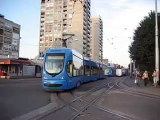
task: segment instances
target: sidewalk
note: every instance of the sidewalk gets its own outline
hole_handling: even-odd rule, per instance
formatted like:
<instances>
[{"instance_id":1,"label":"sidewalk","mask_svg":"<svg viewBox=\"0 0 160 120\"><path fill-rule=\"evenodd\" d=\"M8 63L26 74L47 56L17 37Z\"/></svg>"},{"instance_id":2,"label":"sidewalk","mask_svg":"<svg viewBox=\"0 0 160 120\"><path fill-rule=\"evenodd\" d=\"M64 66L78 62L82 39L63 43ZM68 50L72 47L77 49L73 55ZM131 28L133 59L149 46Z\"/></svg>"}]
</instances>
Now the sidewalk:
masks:
<instances>
[{"instance_id":1,"label":"sidewalk","mask_svg":"<svg viewBox=\"0 0 160 120\"><path fill-rule=\"evenodd\" d=\"M156 87L158 88L153 87L151 82L149 82L145 88L143 81L144 80L140 81L140 87L137 86L134 82L135 79L133 78L126 77L126 78L123 82L125 83L121 83L126 87L128 87L128 88L133 90L136 91L146 93L155 95L159 95L160 97L160 86Z\"/></svg>"},{"instance_id":2,"label":"sidewalk","mask_svg":"<svg viewBox=\"0 0 160 120\"><path fill-rule=\"evenodd\" d=\"M23 77L19 78L10 78L8 79L4 78L0 78L0 81L18 81L23 80L21 81L25 80L29 80L38 79L43 79L40 77Z\"/></svg>"}]
</instances>

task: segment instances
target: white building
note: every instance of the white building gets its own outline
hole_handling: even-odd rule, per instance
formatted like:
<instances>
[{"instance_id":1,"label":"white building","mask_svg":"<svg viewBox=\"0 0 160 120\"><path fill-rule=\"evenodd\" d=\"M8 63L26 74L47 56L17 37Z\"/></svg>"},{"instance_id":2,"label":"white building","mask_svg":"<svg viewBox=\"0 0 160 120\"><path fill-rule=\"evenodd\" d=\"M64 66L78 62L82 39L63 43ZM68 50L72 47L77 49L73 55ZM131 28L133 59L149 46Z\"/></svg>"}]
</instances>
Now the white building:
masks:
<instances>
[{"instance_id":1,"label":"white building","mask_svg":"<svg viewBox=\"0 0 160 120\"><path fill-rule=\"evenodd\" d=\"M82 3L78 0L41 0L41 15L40 22L41 20L40 27L40 35L39 48L39 52L40 56L47 48L53 47L56 48L63 47L63 39L67 39L66 43L67 47L73 48L74 49L85 56L90 56L90 0L82 0ZM74 36L70 35L74 33Z\"/></svg>"},{"instance_id":2,"label":"white building","mask_svg":"<svg viewBox=\"0 0 160 120\"><path fill-rule=\"evenodd\" d=\"M103 23L101 17L92 17L91 20L91 58L97 61L101 61L102 63L103 57Z\"/></svg>"},{"instance_id":3,"label":"white building","mask_svg":"<svg viewBox=\"0 0 160 120\"><path fill-rule=\"evenodd\" d=\"M17 58L19 57L19 53L20 39L20 25L17 24L9 20L5 19L3 15L0 15L0 58Z\"/></svg>"}]
</instances>

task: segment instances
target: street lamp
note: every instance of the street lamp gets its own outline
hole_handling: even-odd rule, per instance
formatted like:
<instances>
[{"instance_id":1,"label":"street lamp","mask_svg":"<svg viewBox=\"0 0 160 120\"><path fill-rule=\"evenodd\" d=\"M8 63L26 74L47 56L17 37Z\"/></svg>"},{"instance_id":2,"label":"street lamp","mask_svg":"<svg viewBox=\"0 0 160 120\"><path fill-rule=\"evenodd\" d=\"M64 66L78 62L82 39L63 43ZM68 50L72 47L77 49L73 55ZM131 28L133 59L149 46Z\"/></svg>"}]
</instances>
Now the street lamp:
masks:
<instances>
[{"instance_id":1,"label":"street lamp","mask_svg":"<svg viewBox=\"0 0 160 120\"><path fill-rule=\"evenodd\" d=\"M157 80L159 80L159 52L158 39L158 23L157 10L157 0L155 0L155 66L157 73L158 71Z\"/></svg>"},{"instance_id":2,"label":"street lamp","mask_svg":"<svg viewBox=\"0 0 160 120\"><path fill-rule=\"evenodd\" d=\"M72 42L77 42L79 40L77 39L71 39L66 43L67 45L67 47L72 47L73 48L72 44L74 43Z\"/></svg>"},{"instance_id":3,"label":"street lamp","mask_svg":"<svg viewBox=\"0 0 160 120\"><path fill-rule=\"evenodd\" d=\"M132 78L132 58L130 58L130 78Z\"/></svg>"},{"instance_id":4,"label":"street lamp","mask_svg":"<svg viewBox=\"0 0 160 120\"><path fill-rule=\"evenodd\" d=\"M62 47L66 47L67 49L67 40L76 34L65 34L64 32L62 40ZM69 36L66 38L64 38L64 36Z\"/></svg>"}]
</instances>

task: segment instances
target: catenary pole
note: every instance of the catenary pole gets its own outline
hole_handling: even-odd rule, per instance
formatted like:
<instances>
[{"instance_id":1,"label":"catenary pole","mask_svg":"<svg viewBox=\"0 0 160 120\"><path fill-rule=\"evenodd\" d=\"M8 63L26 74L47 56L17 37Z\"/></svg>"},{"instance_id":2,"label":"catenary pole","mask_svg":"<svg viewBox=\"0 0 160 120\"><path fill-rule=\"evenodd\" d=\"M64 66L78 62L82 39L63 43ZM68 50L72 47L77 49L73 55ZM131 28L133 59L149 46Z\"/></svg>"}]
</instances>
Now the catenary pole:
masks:
<instances>
[{"instance_id":1,"label":"catenary pole","mask_svg":"<svg viewBox=\"0 0 160 120\"><path fill-rule=\"evenodd\" d=\"M130 78L132 78L132 59L130 57Z\"/></svg>"},{"instance_id":2,"label":"catenary pole","mask_svg":"<svg viewBox=\"0 0 160 120\"><path fill-rule=\"evenodd\" d=\"M159 74L159 52L158 39L158 22L157 9L157 0L155 0L155 67ZM159 80L159 75L157 75L157 79Z\"/></svg>"}]
</instances>

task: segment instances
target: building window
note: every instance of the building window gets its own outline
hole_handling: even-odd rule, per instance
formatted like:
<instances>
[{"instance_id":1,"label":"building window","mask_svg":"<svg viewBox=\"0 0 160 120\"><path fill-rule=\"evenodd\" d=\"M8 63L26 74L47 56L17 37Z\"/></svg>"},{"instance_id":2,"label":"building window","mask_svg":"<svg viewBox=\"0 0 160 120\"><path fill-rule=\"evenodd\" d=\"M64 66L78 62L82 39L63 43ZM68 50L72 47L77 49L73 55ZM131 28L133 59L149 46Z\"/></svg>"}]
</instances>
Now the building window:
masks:
<instances>
[{"instance_id":1,"label":"building window","mask_svg":"<svg viewBox=\"0 0 160 120\"><path fill-rule=\"evenodd\" d=\"M3 35L3 29L0 29L0 35Z\"/></svg>"},{"instance_id":2,"label":"building window","mask_svg":"<svg viewBox=\"0 0 160 120\"><path fill-rule=\"evenodd\" d=\"M12 51L18 52L18 47L13 45L12 46Z\"/></svg>"},{"instance_id":3,"label":"building window","mask_svg":"<svg viewBox=\"0 0 160 120\"><path fill-rule=\"evenodd\" d=\"M0 43L3 43L3 36L0 36Z\"/></svg>"},{"instance_id":4,"label":"building window","mask_svg":"<svg viewBox=\"0 0 160 120\"><path fill-rule=\"evenodd\" d=\"M43 38L41 38L40 41L43 41Z\"/></svg>"},{"instance_id":5,"label":"building window","mask_svg":"<svg viewBox=\"0 0 160 120\"><path fill-rule=\"evenodd\" d=\"M45 3L45 0L41 0L41 3Z\"/></svg>"},{"instance_id":6,"label":"building window","mask_svg":"<svg viewBox=\"0 0 160 120\"><path fill-rule=\"evenodd\" d=\"M12 33L7 31L4 31L4 36L10 38L12 38Z\"/></svg>"},{"instance_id":7,"label":"building window","mask_svg":"<svg viewBox=\"0 0 160 120\"><path fill-rule=\"evenodd\" d=\"M50 35L49 40L50 41L52 41L52 37Z\"/></svg>"},{"instance_id":8,"label":"building window","mask_svg":"<svg viewBox=\"0 0 160 120\"><path fill-rule=\"evenodd\" d=\"M9 44L11 44L11 39L4 37L4 43Z\"/></svg>"},{"instance_id":9,"label":"building window","mask_svg":"<svg viewBox=\"0 0 160 120\"><path fill-rule=\"evenodd\" d=\"M20 33L20 29L15 27L13 27L13 31L14 33L18 33L19 34Z\"/></svg>"},{"instance_id":10,"label":"building window","mask_svg":"<svg viewBox=\"0 0 160 120\"><path fill-rule=\"evenodd\" d=\"M3 47L3 43L0 43L0 49L1 51Z\"/></svg>"}]
</instances>

